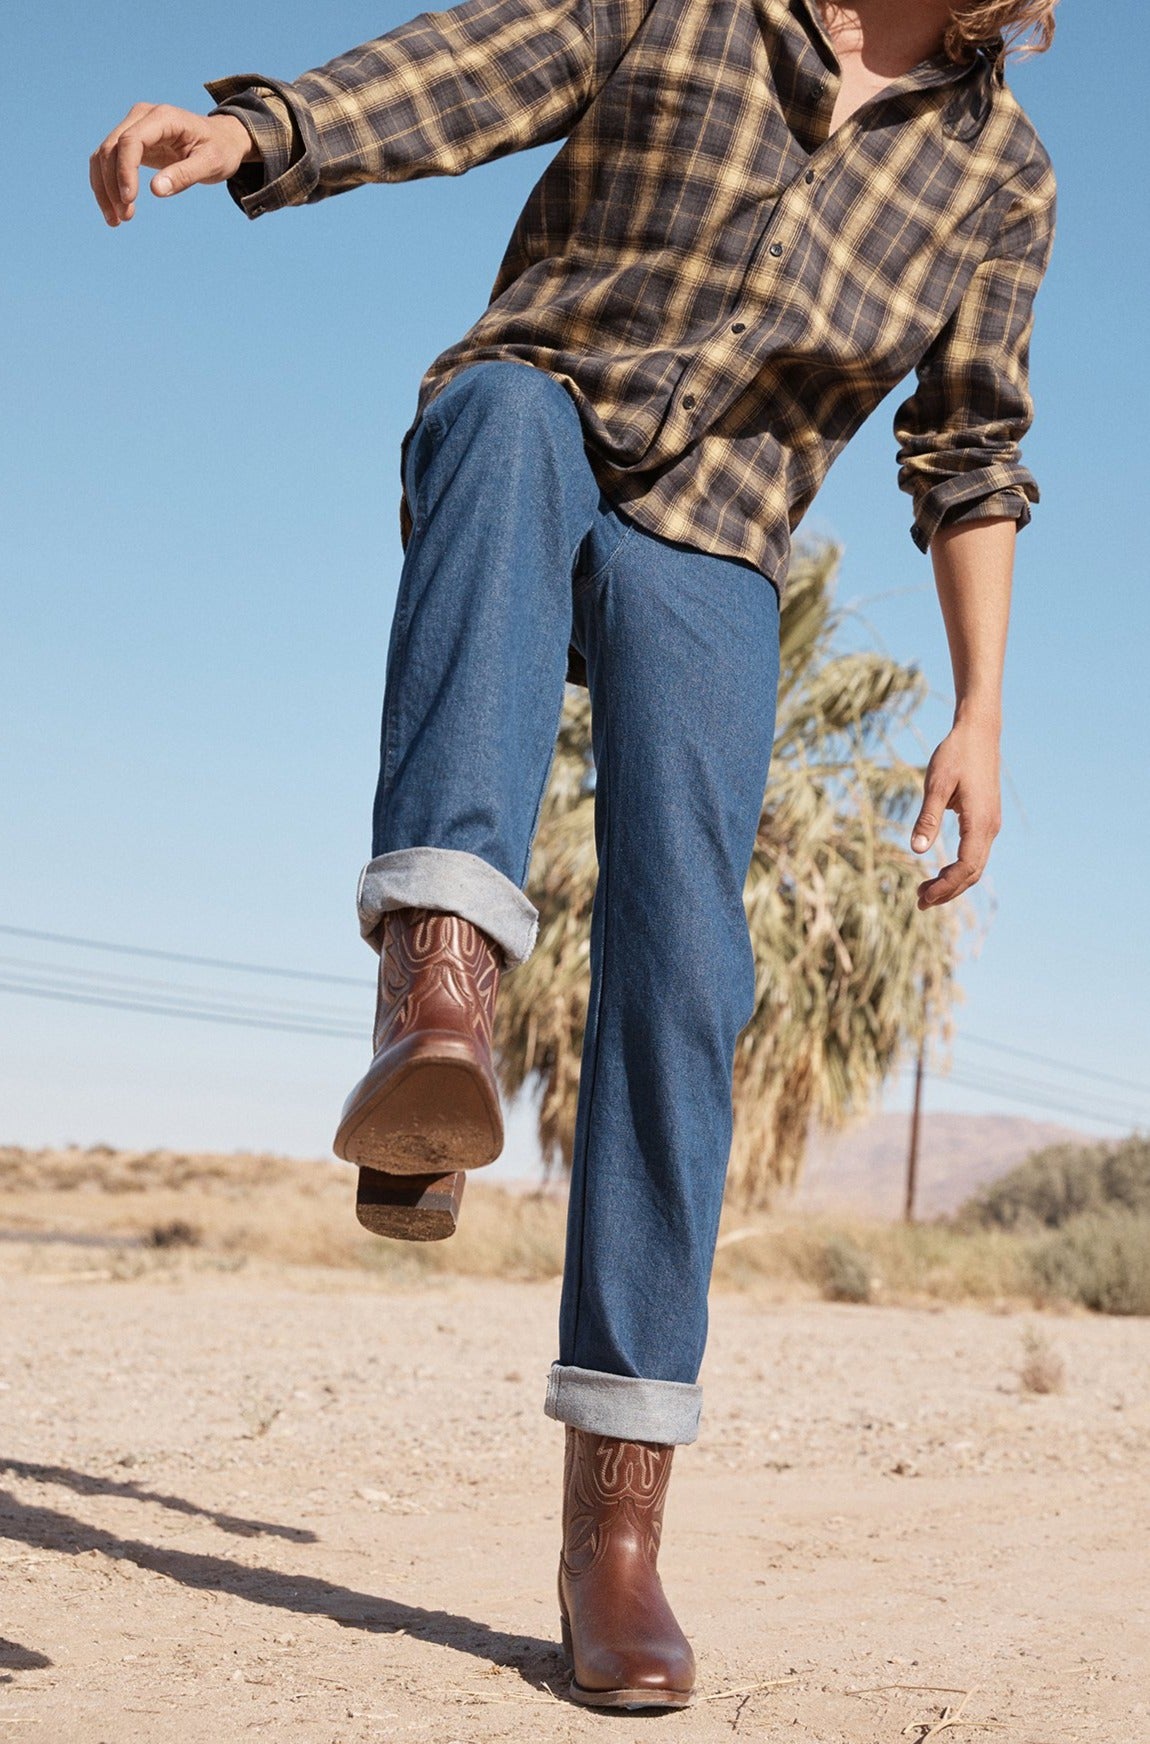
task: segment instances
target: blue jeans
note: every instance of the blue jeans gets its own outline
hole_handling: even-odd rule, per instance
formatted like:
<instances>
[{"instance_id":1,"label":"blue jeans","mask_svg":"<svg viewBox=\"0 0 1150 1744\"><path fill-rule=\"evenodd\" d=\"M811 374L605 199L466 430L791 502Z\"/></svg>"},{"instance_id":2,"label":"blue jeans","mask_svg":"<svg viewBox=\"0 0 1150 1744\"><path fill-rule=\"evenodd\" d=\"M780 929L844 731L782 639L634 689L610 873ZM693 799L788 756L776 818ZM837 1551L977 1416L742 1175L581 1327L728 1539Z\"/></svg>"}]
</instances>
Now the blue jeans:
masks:
<instances>
[{"instance_id":1,"label":"blue jeans","mask_svg":"<svg viewBox=\"0 0 1150 1744\"><path fill-rule=\"evenodd\" d=\"M441 389L411 432L403 469L412 518L388 652L372 859L359 878L360 931L370 940L384 910L413 903L460 913L500 943L509 973L533 951L539 915L524 889L564 701L569 641L585 657L591 701L598 873L590 932L590 991L581 1066L556 1359L548 1375L544 1411L562 1421L610 1435L674 1444L696 1439L703 1393L697 1381L708 1329L707 1297L732 1134L732 1071L736 1038L753 1013L754 963L743 899L774 739L779 660L779 603L775 585L746 562L681 546L646 531L610 505L589 467L577 406L557 378L525 363L491 360L467 366Z\"/></svg>"}]
</instances>

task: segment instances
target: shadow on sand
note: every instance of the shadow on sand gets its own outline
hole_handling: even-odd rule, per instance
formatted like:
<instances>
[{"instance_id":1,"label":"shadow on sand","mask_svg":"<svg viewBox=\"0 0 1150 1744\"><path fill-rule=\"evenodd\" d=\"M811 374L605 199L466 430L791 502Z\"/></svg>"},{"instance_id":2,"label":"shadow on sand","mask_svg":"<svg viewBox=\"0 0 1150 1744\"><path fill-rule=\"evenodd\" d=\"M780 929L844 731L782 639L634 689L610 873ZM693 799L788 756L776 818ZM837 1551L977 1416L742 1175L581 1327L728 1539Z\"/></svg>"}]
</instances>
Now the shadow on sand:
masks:
<instances>
[{"instance_id":1,"label":"shadow on sand","mask_svg":"<svg viewBox=\"0 0 1150 1744\"><path fill-rule=\"evenodd\" d=\"M567 1682L564 1656L555 1642L499 1630L468 1616L408 1604L312 1577L263 1566L245 1566L222 1556L157 1546L93 1526L64 1512L22 1502L9 1491L0 1490L0 1536L35 1548L65 1555L84 1555L94 1551L174 1581L185 1588L218 1593L295 1614L325 1617L346 1628L382 1635L397 1633L469 1654L483 1661L516 1671L526 1683L541 1691L545 1679L553 1694L564 1700ZM316 1542L313 1533L220 1515L170 1496L154 1495L130 1483L94 1477L63 1468L0 1460L0 1470L39 1482L60 1484L82 1495L118 1495L196 1515L245 1536L270 1534L296 1542ZM22 1669L49 1662L34 1654Z\"/></svg>"}]
</instances>

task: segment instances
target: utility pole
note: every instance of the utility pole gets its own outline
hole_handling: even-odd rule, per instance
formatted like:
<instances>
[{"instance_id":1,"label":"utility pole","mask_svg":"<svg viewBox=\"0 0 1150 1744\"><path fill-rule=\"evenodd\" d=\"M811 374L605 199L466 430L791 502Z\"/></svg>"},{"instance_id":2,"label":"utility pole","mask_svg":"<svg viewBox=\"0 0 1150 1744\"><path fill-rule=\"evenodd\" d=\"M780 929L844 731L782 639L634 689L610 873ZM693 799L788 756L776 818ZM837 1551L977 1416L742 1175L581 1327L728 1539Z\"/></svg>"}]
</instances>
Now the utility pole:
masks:
<instances>
[{"instance_id":1,"label":"utility pole","mask_svg":"<svg viewBox=\"0 0 1150 1744\"><path fill-rule=\"evenodd\" d=\"M914 1222L914 1205L917 1179L921 1101L926 1041L925 1032L919 1046L916 1064L913 1105L910 1132L909 1152L907 1162L904 1220L907 1224Z\"/></svg>"},{"instance_id":2,"label":"utility pole","mask_svg":"<svg viewBox=\"0 0 1150 1744\"><path fill-rule=\"evenodd\" d=\"M932 985L931 966L924 968L922 980L922 1030L916 1063L914 1092L907 1165L904 1210L904 1220L908 1225L915 1220L915 1199L917 1183L922 1089L925 1072L926 1045L930 1027Z\"/></svg>"}]
</instances>

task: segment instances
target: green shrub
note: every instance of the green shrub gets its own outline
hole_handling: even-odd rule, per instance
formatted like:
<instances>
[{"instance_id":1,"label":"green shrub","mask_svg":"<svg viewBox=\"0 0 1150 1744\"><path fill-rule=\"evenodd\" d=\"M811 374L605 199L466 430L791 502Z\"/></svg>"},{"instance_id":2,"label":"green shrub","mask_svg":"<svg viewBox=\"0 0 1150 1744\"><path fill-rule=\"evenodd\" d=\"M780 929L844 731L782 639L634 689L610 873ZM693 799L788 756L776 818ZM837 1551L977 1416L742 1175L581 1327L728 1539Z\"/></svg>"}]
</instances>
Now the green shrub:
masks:
<instances>
[{"instance_id":1,"label":"green shrub","mask_svg":"<svg viewBox=\"0 0 1150 1744\"><path fill-rule=\"evenodd\" d=\"M1081 1215L1034 1248L1029 1259L1037 1291L1042 1296L1072 1300L1100 1313L1127 1315L1150 1315L1150 1215L1131 1215L1112 1210Z\"/></svg>"},{"instance_id":2,"label":"green shrub","mask_svg":"<svg viewBox=\"0 0 1150 1744\"><path fill-rule=\"evenodd\" d=\"M822 1256L822 1294L829 1300L864 1303L871 1301L872 1289L870 1263L867 1255L847 1237L835 1236L826 1241Z\"/></svg>"},{"instance_id":3,"label":"green shrub","mask_svg":"<svg viewBox=\"0 0 1150 1744\"><path fill-rule=\"evenodd\" d=\"M1036 1152L1004 1176L979 1192L960 1209L959 1220L1016 1231L1037 1227L1059 1228L1073 1217L1102 1205L1100 1147L1081 1147L1063 1143Z\"/></svg>"},{"instance_id":4,"label":"green shrub","mask_svg":"<svg viewBox=\"0 0 1150 1744\"><path fill-rule=\"evenodd\" d=\"M1109 1204L1142 1215L1150 1214L1150 1135L1132 1134L1112 1149L1102 1163L1101 1180L1104 1200Z\"/></svg>"}]
</instances>

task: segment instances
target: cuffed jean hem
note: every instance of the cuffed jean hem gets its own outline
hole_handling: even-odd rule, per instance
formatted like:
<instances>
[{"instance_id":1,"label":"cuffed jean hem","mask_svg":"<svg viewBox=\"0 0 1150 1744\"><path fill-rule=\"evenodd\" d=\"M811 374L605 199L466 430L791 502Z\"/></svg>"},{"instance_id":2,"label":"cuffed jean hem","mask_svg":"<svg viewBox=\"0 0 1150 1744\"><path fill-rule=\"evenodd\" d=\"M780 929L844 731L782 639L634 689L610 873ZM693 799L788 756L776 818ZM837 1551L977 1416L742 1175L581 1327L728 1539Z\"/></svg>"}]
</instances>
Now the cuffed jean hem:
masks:
<instances>
[{"instance_id":1,"label":"cuffed jean hem","mask_svg":"<svg viewBox=\"0 0 1150 1744\"><path fill-rule=\"evenodd\" d=\"M519 965L530 956L536 941L540 911L506 875L477 855L463 850L418 846L388 852L369 861L360 874L356 900L361 934L378 949L372 937L385 911L413 905L457 914L485 932L503 948L506 969Z\"/></svg>"},{"instance_id":2,"label":"cuffed jean hem","mask_svg":"<svg viewBox=\"0 0 1150 1744\"><path fill-rule=\"evenodd\" d=\"M547 1416L587 1431L622 1439L668 1444L687 1444L697 1440L702 1400L702 1387L696 1384L630 1377L553 1362L549 1373L544 1410Z\"/></svg>"}]
</instances>

